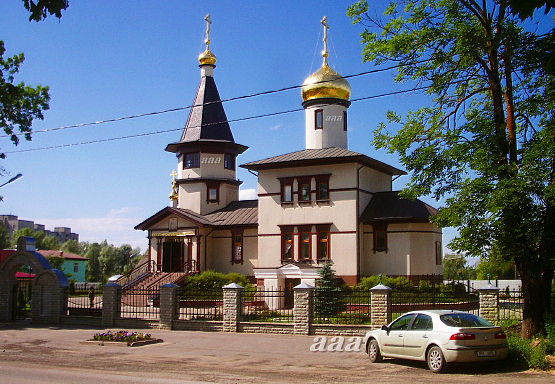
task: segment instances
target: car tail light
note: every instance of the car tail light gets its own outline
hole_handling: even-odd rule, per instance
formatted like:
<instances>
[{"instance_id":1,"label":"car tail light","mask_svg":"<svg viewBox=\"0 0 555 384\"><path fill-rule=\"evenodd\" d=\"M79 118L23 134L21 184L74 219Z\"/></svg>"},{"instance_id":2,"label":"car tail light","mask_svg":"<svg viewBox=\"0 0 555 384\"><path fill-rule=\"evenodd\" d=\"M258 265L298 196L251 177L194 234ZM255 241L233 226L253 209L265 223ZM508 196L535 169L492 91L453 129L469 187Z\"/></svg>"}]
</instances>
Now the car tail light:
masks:
<instances>
[{"instance_id":1,"label":"car tail light","mask_svg":"<svg viewBox=\"0 0 555 384\"><path fill-rule=\"evenodd\" d=\"M506 334L503 332L497 332L496 334L495 332L494 338L497 339L506 339Z\"/></svg>"},{"instance_id":2,"label":"car tail light","mask_svg":"<svg viewBox=\"0 0 555 384\"><path fill-rule=\"evenodd\" d=\"M475 334L471 333L457 333L450 336L450 340L475 340L476 338Z\"/></svg>"}]
</instances>

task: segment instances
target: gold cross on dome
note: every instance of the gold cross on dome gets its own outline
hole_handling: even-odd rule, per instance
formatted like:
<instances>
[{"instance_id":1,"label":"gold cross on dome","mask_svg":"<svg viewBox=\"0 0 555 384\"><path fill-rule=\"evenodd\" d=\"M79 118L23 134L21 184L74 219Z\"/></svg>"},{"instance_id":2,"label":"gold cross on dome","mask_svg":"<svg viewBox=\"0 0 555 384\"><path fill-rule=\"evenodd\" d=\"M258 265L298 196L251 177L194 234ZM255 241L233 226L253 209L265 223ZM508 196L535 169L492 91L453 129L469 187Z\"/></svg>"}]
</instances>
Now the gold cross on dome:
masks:
<instances>
[{"instance_id":1,"label":"gold cross on dome","mask_svg":"<svg viewBox=\"0 0 555 384\"><path fill-rule=\"evenodd\" d=\"M178 175L176 171L177 170L172 170L171 174L169 175L173 177L173 179L174 181L177 175Z\"/></svg>"},{"instance_id":2,"label":"gold cross on dome","mask_svg":"<svg viewBox=\"0 0 555 384\"><path fill-rule=\"evenodd\" d=\"M204 19L206 23L206 28L205 35L206 33L205 42L207 49L208 50L209 50L210 42L210 26L212 22L211 21L210 16L208 13L204 18Z\"/></svg>"},{"instance_id":3,"label":"gold cross on dome","mask_svg":"<svg viewBox=\"0 0 555 384\"><path fill-rule=\"evenodd\" d=\"M324 31L323 32L323 49L322 53L323 59L323 66L327 66L328 65L327 60L327 58L329 55L327 47L327 31L329 28L329 26L327 22L327 16L324 16L321 21L321 23L323 26Z\"/></svg>"}]
</instances>

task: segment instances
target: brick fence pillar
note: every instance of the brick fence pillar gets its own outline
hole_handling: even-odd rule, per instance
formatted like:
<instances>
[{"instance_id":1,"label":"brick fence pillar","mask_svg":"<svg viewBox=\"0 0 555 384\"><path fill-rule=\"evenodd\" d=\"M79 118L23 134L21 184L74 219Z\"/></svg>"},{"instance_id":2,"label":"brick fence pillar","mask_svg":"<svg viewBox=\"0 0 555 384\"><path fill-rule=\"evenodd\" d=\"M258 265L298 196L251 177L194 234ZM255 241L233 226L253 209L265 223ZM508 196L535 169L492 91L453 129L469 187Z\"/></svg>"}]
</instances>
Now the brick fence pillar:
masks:
<instances>
[{"instance_id":1,"label":"brick fence pillar","mask_svg":"<svg viewBox=\"0 0 555 384\"><path fill-rule=\"evenodd\" d=\"M313 318L313 313L314 287L306 283L302 283L294 287L294 308L293 312L294 330L294 334L298 334L307 335L311 334L311 330Z\"/></svg>"},{"instance_id":2,"label":"brick fence pillar","mask_svg":"<svg viewBox=\"0 0 555 384\"><path fill-rule=\"evenodd\" d=\"M374 328L379 328L380 326L391 323L392 317L391 288L386 286L382 284L379 284L370 289L371 293L371 323Z\"/></svg>"},{"instance_id":3,"label":"brick fence pillar","mask_svg":"<svg viewBox=\"0 0 555 384\"><path fill-rule=\"evenodd\" d=\"M479 315L485 319L490 322L495 323L499 320L499 288L489 283L486 287L477 289L479 296Z\"/></svg>"},{"instance_id":4,"label":"brick fence pillar","mask_svg":"<svg viewBox=\"0 0 555 384\"><path fill-rule=\"evenodd\" d=\"M116 283L110 283L103 286L103 292L102 325L106 327L113 327L115 319L120 317L121 309L121 286Z\"/></svg>"},{"instance_id":5,"label":"brick fence pillar","mask_svg":"<svg viewBox=\"0 0 555 384\"><path fill-rule=\"evenodd\" d=\"M166 284L160 287L160 318L159 322L162 329L173 329L173 320L178 319L178 292L179 286L174 284Z\"/></svg>"},{"instance_id":6,"label":"brick fence pillar","mask_svg":"<svg viewBox=\"0 0 555 384\"><path fill-rule=\"evenodd\" d=\"M240 284L232 283L223 287L223 332L238 332L238 323L240 322L242 314L242 294L243 288Z\"/></svg>"}]
</instances>

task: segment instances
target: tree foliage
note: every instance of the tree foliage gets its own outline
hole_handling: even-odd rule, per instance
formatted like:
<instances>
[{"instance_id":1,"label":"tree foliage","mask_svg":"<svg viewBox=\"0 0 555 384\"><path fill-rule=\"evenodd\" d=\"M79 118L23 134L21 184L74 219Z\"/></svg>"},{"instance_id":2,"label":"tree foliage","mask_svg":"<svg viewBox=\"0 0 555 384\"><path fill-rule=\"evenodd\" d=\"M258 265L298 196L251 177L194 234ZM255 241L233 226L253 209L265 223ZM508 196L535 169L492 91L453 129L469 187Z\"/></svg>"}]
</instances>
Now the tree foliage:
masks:
<instances>
[{"instance_id":1,"label":"tree foliage","mask_svg":"<svg viewBox=\"0 0 555 384\"><path fill-rule=\"evenodd\" d=\"M345 304L343 300L343 294L342 285L345 285L336 275L331 263L327 262L318 270L319 279L317 280L316 287L314 291L314 310L316 315L323 316L333 316L345 310Z\"/></svg>"},{"instance_id":2,"label":"tree foliage","mask_svg":"<svg viewBox=\"0 0 555 384\"><path fill-rule=\"evenodd\" d=\"M347 11L354 21L365 25L363 59L377 64L393 62L399 65L396 79L425 89L431 100L429 104L404 116L391 111L387 115L388 125L382 123L375 133L374 146L397 153L405 167L411 171L411 179L404 193L405 198L429 195L446 202L433 221L440 226L451 226L459 229L459 236L449 245L453 250L473 256L487 257L489 250L496 249L505 260L514 261L523 283L524 298L522 335L528 337L545 330L543 320L554 272L555 213L555 78L546 69L555 45L552 34L540 35L525 30L522 21L512 14L507 2L503 0L476 1L472 0L401 0L388 6L382 19L372 15L365 0L357 2Z\"/></svg>"},{"instance_id":3,"label":"tree foliage","mask_svg":"<svg viewBox=\"0 0 555 384\"><path fill-rule=\"evenodd\" d=\"M22 82L15 84L15 76L19 71L20 66L24 61L24 55L21 53L10 57L4 58L5 51L4 42L0 40L0 127L16 146L19 142L19 134L23 134L23 137L27 140L31 140L31 126L34 119L43 119L43 111L49 110L49 98L48 87L41 86L31 87ZM5 158L5 154L0 152L0 158Z\"/></svg>"},{"instance_id":4,"label":"tree foliage","mask_svg":"<svg viewBox=\"0 0 555 384\"><path fill-rule=\"evenodd\" d=\"M36 249L45 250L60 250L60 245L58 241L55 237L51 236L47 236L44 232L40 231L36 231L29 228L22 228L12 233L11 243L14 248L17 246L18 240L21 236L26 236L35 238L35 243Z\"/></svg>"},{"instance_id":5,"label":"tree foliage","mask_svg":"<svg viewBox=\"0 0 555 384\"><path fill-rule=\"evenodd\" d=\"M443 262L443 275L444 279L449 280L468 280L477 278L477 272L476 267L469 266L466 258L462 255L445 255Z\"/></svg>"},{"instance_id":6,"label":"tree foliage","mask_svg":"<svg viewBox=\"0 0 555 384\"><path fill-rule=\"evenodd\" d=\"M55 15L59 20L62 16L62 11L67 9L69 6L69 0L22 0L25 8L30 12L29 21L34 21L38 22L44 19L49 15Z\"/></svg>"}]
</instances>

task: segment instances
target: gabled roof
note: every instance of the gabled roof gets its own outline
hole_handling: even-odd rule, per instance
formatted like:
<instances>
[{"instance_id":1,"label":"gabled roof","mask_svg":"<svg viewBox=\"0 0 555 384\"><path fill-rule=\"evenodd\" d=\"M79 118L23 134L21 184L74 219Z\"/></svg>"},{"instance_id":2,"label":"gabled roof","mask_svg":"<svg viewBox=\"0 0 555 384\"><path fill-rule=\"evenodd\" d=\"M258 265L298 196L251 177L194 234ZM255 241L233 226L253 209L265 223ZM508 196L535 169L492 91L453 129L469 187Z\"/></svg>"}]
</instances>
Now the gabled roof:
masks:
<instances>
[{"instance_id":1,"label":"gabled roof","mask_svg":"<svg viewBox=\"0 0 555 384\"><path fill-rule=\"evenodd\" d=\"M55 250L38 250L36 251L45 257L61 257L65 259L72 260L88 260L87 258L79 255L67 252Z\"/></svg>"},{"instance_id":2,"label":"gabled roof","mask_svg":"<svg viewBox=\"0 0 555 384\"><path fill-rule=\"evenodd\" d=\"M196 225L217 228L235 226L256 226L258 223L258 200L245 200L241 201L236 201L217 211L206 215L202 215L186 209L167 207L157 213L136 226L135 227L136 230L147 230L153 225L165 218L171 215L175 215L179 217L192 222Z\"/></svg>"},{"instance_id":3,"label":"gabled roof","mask_svg":"<svg viewBox=\"0 0 555 384\"><path fill-rule=\"evenodd\" d=\"M387 192L378 192L373 195L372 199L360 217L361 221L365 223L380 222L429 222L429 217L437 214L437 210L429 205L419 200L410 200L401 198L398 191L389 191Z\"/></svg>"},{"instance_id":4,"label":"gabled roof","mask_svg":"<svg viewBox=\"0 0 555 384\"><path fill-rule=\"evenodd\" d=\"M406 172L374 159L362 154L345 149L332 147L333 148L315 149L307 149L243 164L239 166L251 170L282 168L297 166L304 166L356 162L369 167L390 175L405 175Z\"/></svg>"}]
</instances>

